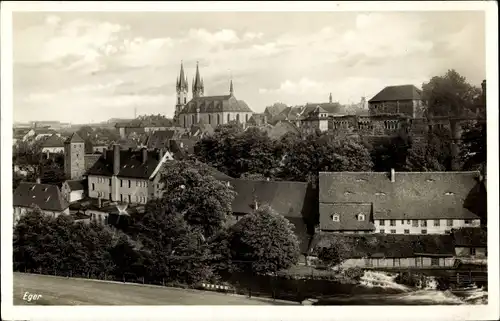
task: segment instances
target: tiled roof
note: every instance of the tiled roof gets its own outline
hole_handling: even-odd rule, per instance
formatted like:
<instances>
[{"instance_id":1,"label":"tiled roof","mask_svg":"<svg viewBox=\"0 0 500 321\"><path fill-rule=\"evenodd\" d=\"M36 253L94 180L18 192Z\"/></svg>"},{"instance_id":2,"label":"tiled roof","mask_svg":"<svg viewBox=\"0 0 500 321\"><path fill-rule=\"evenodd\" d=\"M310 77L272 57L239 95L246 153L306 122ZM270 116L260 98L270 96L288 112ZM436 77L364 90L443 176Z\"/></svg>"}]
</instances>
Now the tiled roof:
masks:
<instances>
[{"instance_id":1,"label":"tiled roof","mask_svg":"<svg viewBox=\"0 0 500 321\"><path fill-rule=\"evenodd\" d=\"M46 148L53 147L64 147L64 142L61 138L54 134L55 135L53 135L49 137L43 142L42 147L48 147Z\"/></svg>"},{"instance_id":2,"label":"tiled roof","mask_svg":"<svg viewBox=\"0 0 500 321\"><path fill-rule=\"evenodd\" d=\"M479 217L463 206L478 183L479 172L395 172L395 182L391 182L389 173L377 172L319 172L319 203L343 204L364 203L373 204L373 219L478 219ZM325 212L320 215L331 215Z\"/></svg>"},{"instance_id":3,"label":"tiled roof","mask_svg":"<svg viewBox=\"0 0 500 321\"><path fill-rule=\"evenodd\" d=\"M86 142L76 133L73 133L72 135L68 137L68 139L64 142L67 143L82 143Z\"/></svg>"},{"instance_id":4,"label":"tiled roof","mask_svg":"<svg viewBox=\"0 0 500 321\"><path fill-rule=\"evenodd\" d=\"M148 149L155 148L159 149L162 148L168 148L169 146L169 140L173 139L180 138L182 134L183 133L178 130L167 130L163 131L156 131L148 135L145 144L146 145Z\"/></svg>"},{"instance_id":5,"label":"tiled roof","mask_svg":"<svg viewBox=\"0 0 500 321\"><path fill-rule=\"evenodd\" d=\"M316 203L314 195L308 184L303 182L277 181L261 181L253 180L235 179L230 183L237 194L232 204L233 212L240 213L252 213L255 200L260 204L268 204L277 212L286 217L304 217L310 214Z\"/></svg>"},{"instance_id":6,"label":"tiled roof","mask_svg":"<svg viewBox=\"0 0 500 321\"><path fill-rule=\"evenodd\" d=\"M92 167L93 167L96 162L98 161L101 156L101 154L85 154L84 157L84 163L85 171L87 171Z\"/></svg>"},{"instance_id":7,"label":"tiled roof","mask_svg":"<svg viewBox=\"0 0 500 321\"><path fill-rule=\"evenodd\" d=\"M206 124L202 122L199 122L199 123L192 125L190 131L190 135L193 136L203 136L207 134L212 134L214 133L214 129L210 124Z\"/></svg>"},{"instance_id":8,"label":"tiled roof","mask_svg":"<svg viewBox=\"0 0 500 321\"><path fill-rule=\"evenodd\" d=\"M413 85L400 85L398 86L388 86L386 87L372 98L369 102L394 101L401 100L420 100L422 91Z\"/></svg>"},{"instance_id":9,"label":"tiled roof","mask_svg":"<svg viewBox=\"0 0 500 321\"><path fill-rule=\"evenodd\" d=\"M56 185L31 183L27 182L21 182L14 192L13 199L13 206L28 207L38 206L42 210L59 212L65 210L69 205L62 195L59 189Z\"/></svg>"},{"instance_id":10,"label":"tiled roof","mask_svg":"<svg viewBox=\"0 0 500 321\"><path fill-rule=\"evenodd\" d=\"M71 191L77 191L84 190L84 181L82 180L67 180L66 182L68 185Z\"/></svg>"},{"instance_id":11,"label":"tiled roof","mask_svg":"<svg viewBox=\"0 0 500 321\"><path fill-rule=\"evenodd\" d=\"M222 96L216 96L196 97L189 101L186 105L182 110L180 114L195 113L198 108L200 113L228 112L253 112L243 100L238 100L232 95L224 95Z\"/></svg>"},{"instance_id":12,"label":"tiled roof","mask_svg":"<svg viewBox=\"0 0 500 321\"><path fill-rule=\"evenodd\" d=\"M291 120L291 121L300 119L299 118L299 116L302 111L303 107L288 107L284 109L283 110L283 111L274 117L273 118L273 122L275 122L281 120Z\"/></svg>"},{"instance_id":13,"label":"tiled roof","mask_svg":"<svg viewBox=\"0 0 500 321\"><path fill-rule=\"evenodd\" d=\"M328 234L324 233L320 235L315 235L311 245L312 250L316 250L322 247L328 247L335 243L341 242L345 242L347 245L343 254L347 258L363 258L367 257L390 258L403 258L414 257L422 255L435 255L445 257L450 257L454 255L454 250L453 239L451 235L399 235L395 234L379 235L375 234L365 235L350 235Z\"/></svg>"},{"instance_id":14,"label":"tiled roof","mask_svg":"<svg viewBox=\"0 0 500 321\"><path fill-rule=\"evenodd\" d=\"M147 160L144 164L142 161L142 151L120 150L120 170L117 176L119 177L136 178L148 179L153 173L160 161L158 152L154 151L147 151ZM113 168L114 150L107 150L105 159L102 155L97 161L88 171L87 175L112 176L113 172Z\"/></svg>"},{"instance_id":15,"label":"tiled roof","mask_svg":"<svg viewBox=\"0 0 500 321\"><path fill-rule=\"evenodd\" d=\"M453 230L453 234L454 240L456 246L473 247L485 247L487 243L487 234L485 230L481 228L471 227L462 228Z\"/></svg>"},{"instance_id":16,"label":"tiled roof","mask_svg":"<svg viewBox=\"0 0 500 321\"><path fill-rule=\"evenodd\" d=\"M322 108L321 109L320 112L326 112L329 114L336 114L334 115L341 114L345 114L345 111L343 107L338 103L307 103L302 114L303 116L307 116L318 107Z\"/></svg>"},{"instance_id":17,"label":"tiled roof","mask_svg":"<svg viewBox=\"0 0 500 321\"><path fill-rule=\"evenodd\" d=\"M375 228L371 220L371 204L320 204L320 211L323 215L320 216L320 229L327 231L373 231ZM338 221L333 221L333 215L338 215L339 219ZM364 219L360 220L359 214L364 215Z\"/></svg>"}]
</instances>

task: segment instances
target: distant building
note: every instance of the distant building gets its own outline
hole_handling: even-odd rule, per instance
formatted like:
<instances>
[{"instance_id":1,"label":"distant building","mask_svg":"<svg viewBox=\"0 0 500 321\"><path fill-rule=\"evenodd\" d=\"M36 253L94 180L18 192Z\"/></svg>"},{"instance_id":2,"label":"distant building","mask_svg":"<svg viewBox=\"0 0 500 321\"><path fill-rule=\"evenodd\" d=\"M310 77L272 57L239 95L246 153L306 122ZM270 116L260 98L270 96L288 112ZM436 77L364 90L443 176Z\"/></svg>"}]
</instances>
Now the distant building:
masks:
<instances>
[{"instance_id":1,"label":"distant building","mask_svg":"<svg viewBox=\"0 0 500 321\"><path fill-rule=\"evenodd\" d=\"M85 142L77 133L73 133L64 143L64 168L65 174L67 179L73 180L77 180L82 179L85 172Z\"/></svg>"},{"instance_id":2,"label":"distant building","mask_svg":"<svg viewBox=\"0 0 500 321\"><path fill-rule=\"evenodd\" d=\"M423 116L424 104L422 97L422 91L413 85L399 85L397 86L387 86L381 91L369 100L369 105L370 115L389 114L403 114L415 118L419 118Z\"/></svg>"},{"instance_id":3,"label":"distant building","mask_svg":"<svg viewBox=\"0 0 500 321\"><path fill-rule=\"evenodd\" d=\"M85 184L88 183L84 180L68 180L64 182L63 183L61 189L63 196L68 202L72 203L80 200L84 198L85 194Z\"/></svg>"},{"instance_id":4,"label":"distant building","mask_svg":"<svg viewBox=\"0 0 500 321\"><path fill-rule=\"evenodd\" d=\"M196 75L192 85L193 96L191 100L187 102L188 85L184 73L183 67L181 63L181 72L177 84L177 93L176 116L175 120L179 123L181 127L188 128L201 122L214 128L220 125L229 123L232 121L243 124L247 123L254 113L243 100L236 99L234 92L233 83L231 79L230 86L229 95L213 96L204 96L204 87L203 80L200 76L198 64L196 68Z\"/></svg>"},{"instance_id":5,"label":"distant building","mask_svg":"<svg viewBox=\"0 0 500 321\"><path fill-rule=\"evenodd\" d=\"M133 120L129 122L120 122L115 124L115 126L118 130L120 137L123 139L134 133L139 134L147 133L162 130L167 130L175 126L172 120L159 115L157 116L148 116L143 119L139 118Z\"/></svg>"},{"instance_id":6,"label":"distant building","mask_svg":"<svg viewBox=\"0 0 500 321\"><path fill-rule=\"evenodd\" d=\"M442 234L451 233L451 230L463 227L480 227L480 221L476 204L479 196L474 194L480 193L476 186L482 183L479 172L399 172L391 171L391 175L381 172L319 172L319 186L320 230L325 232L344 233L416 234Z\"/></svg>"},{"instance_id":7,"label":"distant building","mask_svg":"<svg viewBox=\"0 0 500 321\"><path fill-rule=\"evenodd\" d=\"M64 151L64 141L61 137L54 134L53 135L47 138L42 144L42 153L47 155L48 156L51 154L59 153L63 153Z\"/></svg>"},{"instance_id":8,"label":"distant building","mask_svg":"<svg viewBox=\"0 0 500 321\"><path fill-rule=\"evenodd\" d=\"M15 224L21 217L21 216L32 210L37 209L41 210L44 214L56 217L62 214L69 214L69 203L63 196L59 189L56 185L44 184L37 183L21 182L14 192L13 196L14 218Z\"/></svg>"}]
</instances>

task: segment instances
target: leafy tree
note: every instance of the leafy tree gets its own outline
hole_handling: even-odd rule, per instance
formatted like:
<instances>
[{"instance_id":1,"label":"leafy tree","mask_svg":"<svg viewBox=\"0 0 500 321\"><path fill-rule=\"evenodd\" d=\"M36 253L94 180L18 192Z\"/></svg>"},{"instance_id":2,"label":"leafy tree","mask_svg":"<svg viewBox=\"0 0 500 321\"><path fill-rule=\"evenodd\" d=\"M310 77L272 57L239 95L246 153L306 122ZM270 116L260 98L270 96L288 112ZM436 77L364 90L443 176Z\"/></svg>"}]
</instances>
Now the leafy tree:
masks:
<instances>
[{"instance_id":1,"label":"leafy tree","mask_svg":"<svg viewBox=\"0 0 500 321\"><path fill-rule=\"evenodd\" d=\"M423 98L427 103L427 116L442 116L455 115L453 116L463 115L475 109L475 102L480 96L480 89L467 83L466 78L462 76L455 70L448 70L445 75L433 77L429 82L422 85L423 92L422 93Z\"/></svg>"},{"instance_id":2,"label":"leafy tree","mask_svg":"<svg viewBox=\"0 0 500 321\"><path fill-rule=\"evenodd\" d=\"M463 170L482 169L486 169L486 122L478 123L470 124L464 126L460 146L460 158L463 164Z\"/></svg>"},{"instance_id":3,"label":"leafy tree","mask_svg":"<svg viewBox=\"0 0 500 321\"><path fill-rule=\"evenodd\" d=\"M333 246L329 247L323 247L319 249L318 253L318 257L321 261L321 262L329 267L337 265L341 263L342 259L338 251L337 247Z\"/></svg>"},{"instance_id":4,"label":"leafy tree","mask_svg":"<svg viewBox=\"0 0 500 321\"><path fill-rule=\"evenodd\" d=\"M297 263L299 256L299 243L297 237L294 233L292 224L284 217L275 212L271 207L265 205L258 208L254 213L246 215L231 227L231 254L234 262L238 265L240 269L246 272L261 274L274 273L287 268Z\"/></svg>"},{"instance_id":5,"label":"leafy tree","mask_svg":"<svg viewBox=\"0 0 500 321\"><path fill-rule=\"evenodd\" d=\"M409 171L442 171L451 170L451 159L450 136L449 130L445 129L438 129L437 128L429 132L427 138L419 142L414 142L408 152L405 169Z\"/></svg>"},{"instance_id":6,"label":"leafy tree","mask_svg":"<svg viewBox=\"0 0 500 321\"><path fill-rule=\"evenodd\" d=\"M161 181L164 185L163 195L161 199L151 204L152 206L169 208L175 213L181 213L186 221L190 226L199 230L204 236L208 238L217 233L226 223L228 215L232 215L232 210L231 206L235 195L229 186L215 179L207 168L194 162L185 162L171 161L163 169L161 173Z\"/></svg>"}]
</instances>

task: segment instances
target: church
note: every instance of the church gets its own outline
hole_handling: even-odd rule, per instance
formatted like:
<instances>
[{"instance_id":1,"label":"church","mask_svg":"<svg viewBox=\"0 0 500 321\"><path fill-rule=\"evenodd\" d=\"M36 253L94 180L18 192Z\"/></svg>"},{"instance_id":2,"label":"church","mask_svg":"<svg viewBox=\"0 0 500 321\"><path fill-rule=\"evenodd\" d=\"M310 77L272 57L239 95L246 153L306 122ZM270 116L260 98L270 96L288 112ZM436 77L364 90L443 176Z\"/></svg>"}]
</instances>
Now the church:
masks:
<instances>
[{"instance_id":1,"label":"church","mask_svg":"<svg viewBox=\"0 0 500 321\"><path fill-rule=\"evenodd\" d=\"M235 97L233 83L231 78L229 91L229 95L209 96L204 96L204 86L203 79L200 75L198 63L197 64L195 77L192 84L192 99L188 101L188 93L189 89L187 77L185 75L182 62L181 61L180 75L176 83L177 100L176 103L174 119L181 127L187 128L200 123L209 124L214 128L219 125L234 122L242 124L246 124L252 116L253 112L243 100L239 100Z\"/></svg>"}]
</instances>

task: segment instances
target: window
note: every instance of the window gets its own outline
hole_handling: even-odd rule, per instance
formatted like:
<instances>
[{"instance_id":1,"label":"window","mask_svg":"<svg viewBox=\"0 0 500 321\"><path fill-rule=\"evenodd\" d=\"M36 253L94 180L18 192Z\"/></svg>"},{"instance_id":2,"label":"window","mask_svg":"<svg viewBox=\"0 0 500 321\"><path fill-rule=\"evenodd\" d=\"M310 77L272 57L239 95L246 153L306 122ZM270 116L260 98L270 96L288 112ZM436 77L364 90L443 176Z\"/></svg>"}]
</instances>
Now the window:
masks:
<instances>
[{"instance_id":1,"label":"window","mask_svg":"<svg viewBox=\"0 0 500 321\"><path fill-rule=\"evenodd\" d=\"M470 248L470 255L475 256L476 254L476 248Z\"/></svg>"},{"instance_id":2,"label":"window","mask_svg":"<svg viewBox=\"0 0 500 321\"><path fill-rule=\"evenodd\" d=\"M410 225L411 224L411 220L407 220L407 224Z\"/></svg>"},{"instance_id":3,"label":"window","mask_svg":"<svg viewBox=\"0 0 500 321\"><path fill-rule=\"evenodd\" d=\"M123 194L120 194L120 201L123 202Z\"/></svg>"},{"instance_id":4,"label":"window","mask_svg":"<svg viewBox=\"0 0 500 321\"><path fill-rule=\"evenodd\" d=\"M380 220L379 224L380 226L384 226L385 225L385 221L384 220Z\"/></svg>"},{"instance_id":5,"label":"window","mask_svg":"<svg viewBox=\"0 0 500 321\"><path fill-rule=\"evenodd\" d=\"M401 224L404 225L405 224L405 220L401 220Z\"/></svg>"},{"instance_id":6,"label":"window","mask_svg":"<svg viewBox=\"0 0 500 321\"><path fill-rule=\"evenodd\" d=\"M123 180L120 179L120 187L123 187Z\"/></svg>"},{"instance_id":7,"label":"window","mask_svg":"<svg viewBox=\"0 0 500 321\"><path fill-rule=\"evenodd\" d=\"M220 116L221 115L217 114L217 124L221 123L220 122Z\"/></svg>"},{"instance_id":8,"label":"window","mask_svg":"<svg viewBox=\"0 0 500 321\"><path fill-rule=\"evenodd\" d=\"M431 266L439 266L439 258L431 258Z\"/></svg>"},{"instance_id":9,"label":"window","mask_svg":"<svg viewBox=\"0 0 500 321\"><path fill-rule=\"evenodd\" d=\"M448 219L447 222L447 226L453 226L453 220L452 219Z\"/></svg>"},{"instance_id":10,"label":"window","mask_svg":"<svg viewBox=\"0 0 500 321\"><path fill-rule=\"evenodd\" d=\"M110 178L109 180L109 186L113 185L112 184L112 180Z\"/></svg>"},{"instance_id":11,"label":"window","mask_svg":"<svg viewBox=\"0 0 500 321\"><path fill-rule=\"evenodd\" d=\"M111 193L109 193L109 200L113 199L112 198Z\"/></svg>"},{"instance_id":12,"label":"window","mask_svg":"<svg viewBox=\"0 0 500 321\"><path fill-rule=\"evenodd\" d=\"M434 225L435 227L440 226L440 220L434 220Z\"/></svg>"},{"instance_id":13,"label":"window","mask_svg":"<svg viewBox=\"0 0 500 321\"><path fill-rule=\"evenodd\" d=\"M380 229L380 234L385 234L385 230L384 229Z\"/></svg>"},{"instance_id":14,"label":"window","mask_svg":"<svg viewBox=\"0 0 500 321\"><path fill-rule=\"evenodd\" d=\"M404 234L410 234L410 230L409 229L405 229L404 232Z\"/></svg>"},{"instance_id":15,"label":"window","mask_svg":"<svg viewBox=\"0 0 500 321\"><path fill-rule=\"evenodd\" d=\"M399 267L400 265L400 258L394 258L393 261L393 266L395 267Z\"/></svg>"},{"instance_id":16,"label":"window","mask_svg":"<svg viewBox=\"0 0 500 321\"><path fill-rule=\"evenodd\" d=\"M390 226L396 226L396 220L390 220Z\"/></svg>"},{"instance_id":17,"label":"window","mask_svg":"<svg viewBox=\"0 0 500 321\"><path fill-rule=\"evenodd\" d=\"M92 190L95 190L95 185L96 184L92 183Z\"/></svg>"},{"instance_id":18,"label":"window","mask_svg":"<svg viewBox=\"0 0 500 321\"><path fill-rule=\"evenodd\" d=\"M208 123L211 124L211 116L209 113L208 118Z\"/></svg>"},{"instance_id":19,"label":"window","mask_svg":"<svg viewBox=\"0 0 500 321\"><path fill-rule=\"evenodd\" d=\"M364 221L365 219L365 215L363 214L358 214L358 221Z\"/></svg>"},{"instance_id":20,"label":"window","mask_svg":"<svg viewBox=\"0 0 500 321\"><path fill-rule=\"evenodd\" d=\"M396 230L395 229L391 229L390 232L392 234L396 234Z\"/></svg>"},{"instance_id":21,"label":"window","mask_svg":"<svg viewBox=\"0 0 500 321\"><path fill-rule=\"evenodd\" d=\"M131 188L131 180L128 180L128 187Z\"/></svg>"},{"instance_id":22,"label":"window","mask_svg":"<svg viewBox=\"0 0 500 321\"><path fill-rule=\"evenodd\" d=\"M332 220L335 222L339 222L340 220L340 218L338 214L334 214L333 216L332 214Z\"/></svg>"},{"instance_id":23,"label":"window","mask_svg":"<svg viewBox=\"0 0 500 321\"><path fill-rule=\"evenodd\" d=\"M227 122L230 122L230 114L228 114L227 117Z\"/></svg>"},{"instance_id":24,"label":"window","mask_svg":"<svg viewBox=\"0 0 500 321\"><path fill-rule=\"evenodd\" d=\"M180 97L178 97L177 102L178 100L178 104L180 104Z\"/></svg>"},{"instance_id":25,"label":"window","mask_svg":"<svg viewBox=\"0 0 500 321\"><path fill-rule=\"evenodd\" d=\"M421 222L421 226L423 227L427 227L427 221L426 220L422 220Z\"/></svg>"},{"instance_id":26,"label":"window","mask_svg":"<svg viewBox=\"0 0 500 321\"><path fill-rule=\"evenodd\" d=\"M412 224L413 222L412 226L414 227L418 227L418 220L413 220Z\"/></svg>"},{"instance_id":27,"label":"window","mask_svg":"<svg viewBox=\"0 0 500 321\"><path fill-rule=\"evenodd\" d=\"M186 96L185 98L184 96L184 104L186 104L187 100Z\"/></svg>"},{"instance_id":28,"label":"window","mask_svg":"<svg viewBox=\"0 0 500 321\"><path fill-rule=\"evenodd\" d=\"M239 123L240 121L239 114L237 114L236 117L236 122Z\"/></svg>"},{"instance_id":29,"label":"window","mask_svg":"<svg viewBox=\"0 0 500 321\"><path fill-rule=\"evenodd\" d=\"M192 124L195 124L196 120L195 115L192 115Z\"/></svg>"},{"instance_id":30,"label":"window","mask_svg":"<svg viewBox=\"0 0 500 321\"><path fill-rule=\"evenodd\" d=\"M464 223L467 224L471 224L472 221L470 220L464 220Z\"/></svg>"},{"instance_id":31,"label":"window","mask_svg":"<svg viewBox=\"0 0 500 321\"><path fill-rule=\"evenodd\" d=\"M131 200L131 196L129 193L128 198L128 202L131 203L132 201Z\"/></svg>"},{"instance_id":32,"label":"window","mask_svg":"<svg viewBox=\"0 0 500 321\"><path fill-rule=\"evenodd\" d=\"M421 234L427 234L427 230L425 229L424 228L421 232Z\"/></svg>"}]
</instances>

